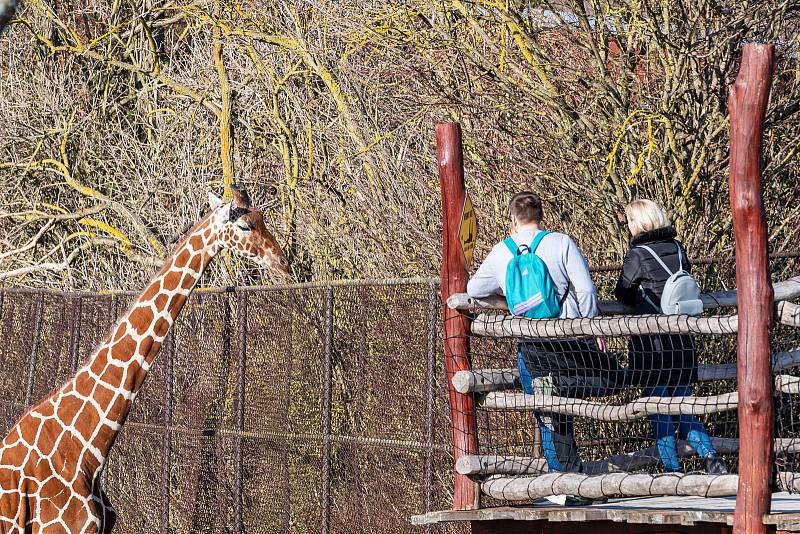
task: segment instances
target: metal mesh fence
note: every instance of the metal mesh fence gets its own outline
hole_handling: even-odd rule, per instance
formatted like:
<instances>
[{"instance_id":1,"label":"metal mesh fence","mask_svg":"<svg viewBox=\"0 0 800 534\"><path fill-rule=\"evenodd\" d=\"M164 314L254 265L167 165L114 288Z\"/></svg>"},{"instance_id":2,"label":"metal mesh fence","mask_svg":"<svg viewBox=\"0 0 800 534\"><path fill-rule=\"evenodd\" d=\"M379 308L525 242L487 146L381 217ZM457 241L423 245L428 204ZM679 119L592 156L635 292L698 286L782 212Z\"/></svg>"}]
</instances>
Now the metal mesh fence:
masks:
<instances>
[{"instance_id":1,"label":"metal mesh fence","mask_svg":"<svg viewBox=\"0 0 800 534\"><path fill-rule=\"evenodd\" d=\"M451 507L452 463L448 397L442 361L440 292L437 283L383 283L206 292L195 293L165 343L108 462L105 484L119 514L119 532L232 532L459 531L458 524L412 527L408 516ZM550 397L550 409L530 402L523 392L517 362L519 339L509 335L470 335L472 370L493 370L482 390L473 392L477 407L478 457L465 471L485 487L484 507L519 500L519 483L548 472L542 429L556 430L570 423L582 474L632 473L668 478L649 416L670 404L681 412L701 399L715 398L696 410L697 422L707 431L721 459L735 473L738 446L735 401L735 334L706 334L707 325L695 323L695 334L669 336L675 355L691 350L698 364L688 369L691 384L676 403L674 394L609 415L608 407L628 406L644 396L643 387L626 380L591 386L532 380L530 385ZM9 289L0 292L0 422L6 430L30 404L67 379L133 299L132 295L71 294ZM776 472L794 473L800 430L796 393L778 392L775 397ZM592 369L608 379L611 368L573 342L561 340L558 346L522 347L528 363L541 351L570 356L585 380ZM786 325L774 330L773 349L785 365L779 373L787 377L799 376L794 363L800 334ZM694 272L703 288L734 288L733 263L697 265ZM623 375L632 367L630 335L604 335L608 351ZM685 473L705 473L707 466L688 443L678 441L679 470ZM786 258L772 261L773 281L797 274L798 259ZM593 273L601 295L608 293L617 273L612 270ZM505 328L510 320L504 315L484 314L483 329ZM576 400L589 403L578 413L561 409ZM681 369L685 361L674 356L666 367ZM525 501L538 496L525 485ZM615 318L620 329L633 319ZM552 480L550 493L563 492ZM573 401L554 401L558 393ZM552 368L548 375L568 374Z\"/></svg>"},{"instance_id":2,"label":"metal mesh fence","mask_svg":"<svg viewBox=\"0 0 800 534\"><path fill-rule=\"evenodd\" d=\"M458 531L459 526L412 527L409 516L450 506L452 478L447 400L441 358L441 300L438 283L381 283L195 293L162 348L109 459L105 473L107 490L119 516L117 532L423 532ZM130 295L66 294L9 289L0 292L0 423L5 432L27 407L67 379L134 297Z\"/></svg>"},{"instance_id":3,"label":"metal mesh fence","mask_svg":"<svg viewBox=\"0 0 800 534\"><path fill-rule=\"evenodd\" d=\"M735 474L738 466L738 428L736 366L736 308L717 308L698 317L610 316L595 320L529 320L484 308L470 311L469 353L473 372L454 377L457 389L475 396L478 454L467 450L457 465L457 471L481 483L485 507L564 494L595 498L670 494L735 495L737 478L718 475ZM777 324L772 339L776 385L775 403L776 489L795 491L796 455L799 446L797 377L800 364L800 333L797 328ZM694 274L702 288L735 289L735 264L726 262L696 264ZM785 280L799 273L797 258L779 258L772 261L773 281ZM601 295L608 295L618 275L615 269L593 273ZM603 351L598 345L597 336L607 346Z\"/></svg>"}]
</instances>

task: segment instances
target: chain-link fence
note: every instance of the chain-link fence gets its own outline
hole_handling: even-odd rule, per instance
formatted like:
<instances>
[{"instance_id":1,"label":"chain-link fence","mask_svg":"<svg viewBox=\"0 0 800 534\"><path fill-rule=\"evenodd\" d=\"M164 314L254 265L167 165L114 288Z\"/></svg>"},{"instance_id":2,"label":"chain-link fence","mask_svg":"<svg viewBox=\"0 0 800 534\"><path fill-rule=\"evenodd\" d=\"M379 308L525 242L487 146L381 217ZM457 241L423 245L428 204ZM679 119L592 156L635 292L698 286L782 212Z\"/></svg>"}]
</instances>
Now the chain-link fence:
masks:
<instances>
[{"instance_id":1,"label":"chain-link fence","mask_svg":"<svg viewBox=\"0 0 800 534\"><path fill-rule=\"evenodd\" d=\"M452 476L447 400L441 361L441 297L437 283L393 281L385 283L195 292L163 347L111 454L105 474L107 491L120 516L116 532L382 532L441 531L458 527L412 527L407 520L413 514L450 507ZM4 433L29 406L66 380L135 297L131 294L99 295L6 289L0 293L0 420Z\"/></svg>"},{"instance_id":2,"label":"chain-link fence","mask_svg":"<svg viewBox=\"0 0 800 534\"><path fill-rule=\"evenodd\" d=\"M464 525L410 526L410 515L450 508L453 471L447 387L442 366L440 289L434 281L379 282L195 292L167 339L113 451L105 475L109 494L119 513L119 532L375 532L463 530ZM0 422L7 430L26 408L69 377L135 296L124 292L110 295L7 289L0 292ZM517 342L509 337L473 336L471 354L474 369L501 369L476 392L480 464L471 466L470 476L483 484L504 476L503 484L548 471L536 411L500 403L503 398L526 401L517 374ZM600 399L591 390L574 396L602 405L574 418L575 443L586 472L662 473L665 468L647 416L610 421L598 416L604 409L634 402L643 392L627 386ZM693 335L698 364L690 397L724 396L735 391L735 335ZM798 472L795 453L800 447L797 394L776 394L776 472ZM724 461L733 472L737 464L737 422L735 406L697 415ZM781 376L797 376L794 356L800 337L796 328L777 326L772 340ZM697 266L695 272L703 288L733 289L734 265L723 262ZM615 352L621 369L630 368L628 336L605 336L611 352ZM688 473L706 469L691 447L679 443L680 469ZM797 258L773 260L773 280L783 280L798 272ZM601 295L607 293L616 273L602 269L594 274ZM485 497L484 507L505 501Z\"/></svg>"}]
</instances>

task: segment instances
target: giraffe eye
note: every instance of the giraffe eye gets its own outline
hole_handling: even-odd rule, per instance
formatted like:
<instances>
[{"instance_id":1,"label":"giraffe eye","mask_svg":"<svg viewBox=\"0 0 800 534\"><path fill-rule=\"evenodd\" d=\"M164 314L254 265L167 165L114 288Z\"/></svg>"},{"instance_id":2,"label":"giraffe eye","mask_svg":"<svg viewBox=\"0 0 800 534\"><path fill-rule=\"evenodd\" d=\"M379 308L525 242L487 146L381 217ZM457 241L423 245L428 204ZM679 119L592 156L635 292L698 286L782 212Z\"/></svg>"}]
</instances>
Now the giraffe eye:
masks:
<instances>
[{"instance_id":1,"label":"giraffe eye","mask_svg":"<svg viewBox=\"0 0 800 534\"><path fill-rule=\"evenodd\" d=\"M254 227L248 224L243 222L239 222L236 226L242 231L244 232L248 232L252 231Z\"/></svg>"}]
</instances>

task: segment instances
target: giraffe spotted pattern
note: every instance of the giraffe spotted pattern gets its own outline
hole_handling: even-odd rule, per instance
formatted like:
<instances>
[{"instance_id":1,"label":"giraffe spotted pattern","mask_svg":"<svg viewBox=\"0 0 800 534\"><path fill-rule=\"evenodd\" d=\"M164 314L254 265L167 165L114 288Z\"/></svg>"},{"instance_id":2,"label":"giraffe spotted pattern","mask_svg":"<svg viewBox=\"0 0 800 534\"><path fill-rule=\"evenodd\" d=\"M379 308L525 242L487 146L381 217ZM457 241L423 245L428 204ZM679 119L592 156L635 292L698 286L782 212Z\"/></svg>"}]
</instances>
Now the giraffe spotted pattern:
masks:
<instances>
[{"instance_id":1,"label":"giraffe spotted pattern","mask_svg":"<svg viewBox=\"0 0 800 534\"><path fill-rule=\"evenodd\" d=\"M163 341L201 275L215 255L226 247L277 272L288 273L288 264L275 239L266 229L260 211L253 209L245 192L235 187L233 202L223 205L210 194L212 209L177 245L171 257L126 313L113 327L96 351L68 382L23 415L3 441L0 450L0 532L85 533L110 532L117 518L100 484L100 476L111 449Z\"/></svg>"}]
</instances>

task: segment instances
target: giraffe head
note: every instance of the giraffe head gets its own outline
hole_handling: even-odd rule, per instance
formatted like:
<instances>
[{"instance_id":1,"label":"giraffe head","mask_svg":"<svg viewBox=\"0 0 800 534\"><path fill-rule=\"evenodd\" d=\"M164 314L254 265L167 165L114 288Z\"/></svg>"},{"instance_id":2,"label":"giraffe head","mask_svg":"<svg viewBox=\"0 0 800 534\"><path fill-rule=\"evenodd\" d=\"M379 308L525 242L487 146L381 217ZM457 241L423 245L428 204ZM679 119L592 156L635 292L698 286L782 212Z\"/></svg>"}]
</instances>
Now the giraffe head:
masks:
<instances>
[{"instance_id":1,"label":"giraffe head","mask_svg":"<svg viewBox=\"0 0 800 534\"><path fill-rule=\"evenodd\" d=\"M216 232L216 238L220 247L229 249L247 258L251 259L260 265L278 273L289 274L289 263L273 235L267 229L264 223L262 211L253 207L247 192L237 185L232 185L231 189L233 197L232 201L226 204L213 194L209 192L209 205L215 213L213 214Z\"/></svg>"}]
</instances>

